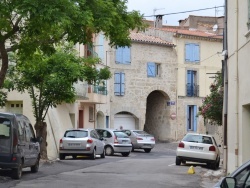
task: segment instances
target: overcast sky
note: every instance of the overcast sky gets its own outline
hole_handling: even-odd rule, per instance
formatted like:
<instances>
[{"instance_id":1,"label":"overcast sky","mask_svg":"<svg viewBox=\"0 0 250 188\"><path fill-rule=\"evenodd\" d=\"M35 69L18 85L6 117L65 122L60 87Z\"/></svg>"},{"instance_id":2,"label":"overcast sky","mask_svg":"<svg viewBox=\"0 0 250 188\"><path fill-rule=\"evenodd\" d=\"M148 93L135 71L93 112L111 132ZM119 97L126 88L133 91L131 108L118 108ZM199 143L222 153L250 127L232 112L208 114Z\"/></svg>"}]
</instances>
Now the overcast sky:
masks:
<instances>
[{"instance_id":1,"label":"overcast sky","mask_svg":"<svg viewBox=\"0 0 250 188\"><path fill-rule=\"evenodd\" d=\"M220 6L224 6L224 1L226 0L128 0L128 11L135 10L140 11L141 14L144 14L146 20L152 20L155 18L151 15L154 15L154 9L156 15L159 14L165 14L176 13L179 14L165 15L163 18L163 24L168 25L179 25L178 20L181 20L186 18L190 15L211 16L223 16L224 14L224 7L218 7ZM215 12L215 8L212 9L199 11L183 13L178 13L178 12L184 12L189 11L209 8L216 7L215 6L220 8L217 8ZM152 17L147 17L150 16Z\"/></svg>"}]
</instances>

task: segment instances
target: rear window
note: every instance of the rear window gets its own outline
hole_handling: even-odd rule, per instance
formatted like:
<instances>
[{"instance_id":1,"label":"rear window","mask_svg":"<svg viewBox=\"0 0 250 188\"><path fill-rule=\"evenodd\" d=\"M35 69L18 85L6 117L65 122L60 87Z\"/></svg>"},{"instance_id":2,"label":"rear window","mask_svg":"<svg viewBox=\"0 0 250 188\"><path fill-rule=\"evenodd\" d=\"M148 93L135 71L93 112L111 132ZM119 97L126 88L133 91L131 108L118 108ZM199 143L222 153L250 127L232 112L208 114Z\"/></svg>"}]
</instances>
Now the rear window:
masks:
<instances>
[{"instance_id":1,"label":"rear window","mask_svg":"<svg viewBox=\"0 0 250 188\"><path fill-rule=\"evenodd\" d=\"M88 137L88 132L87 131L75 130L69 130L71 131L66 131L64 137L71 138L81 138Z\"/></svg>"},{"instance_id":2,"label":"rear window","mask_svg":"<svg viewBox=\"0 0 250 188\"><path fill-rule=\"evenodd\" d=\"M4 118L0 118L0 153L8 153L10 152L11 138L10 140L11 136L11 121L8 119Z\"/></svg>"},{"instance_id":3,"label":"rear window","mask_svg":"<svg viewBox=\"0 0 250 188\"><path fill-rule=\"evenodd\" d=\"M190 142L200 143L209 144L213 144L212 139L211 137L207 136L197 135L187 134L183 139L183 141Z\"/></svg>"},{"instance_id":4,"label":"rear window","mask_svg":"<svg viewBox=\"0 0 250 188\"><path fill-rule=\"evenodd\" d=\"M114 131L115 136L118 138L129 138L128 135L123 132L119 131Z\"/></svg>"}]
</instances>

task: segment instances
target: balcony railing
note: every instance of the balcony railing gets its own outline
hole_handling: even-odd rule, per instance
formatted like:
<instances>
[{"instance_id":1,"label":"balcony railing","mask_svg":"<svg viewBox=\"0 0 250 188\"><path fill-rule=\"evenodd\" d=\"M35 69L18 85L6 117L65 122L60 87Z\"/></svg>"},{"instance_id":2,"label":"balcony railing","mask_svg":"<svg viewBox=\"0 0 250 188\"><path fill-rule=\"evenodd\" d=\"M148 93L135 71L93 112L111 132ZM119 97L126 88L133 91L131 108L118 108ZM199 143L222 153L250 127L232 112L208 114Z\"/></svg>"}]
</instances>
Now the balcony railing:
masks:
<instances>
[{"instance_id":1,"label":"balcony railing","mask_svg":"<svg viewBox=\"0 0 250 188\"><path fill-rule=\"evenodd\" d=\"M186 96L191 97L198 97L199 95L199 85L193 84L186 84Z\"/></svg>"},{"instance_id":2,"label":"balcony railing","mask_svg":"<svg viewBox=\"0 0 250 188\"><path fill-rule=\"evenodd\" d=\"M92 89L92 92L95 93L103 95L107 95L107 88L104 86L95 86L91 85Z\"/></svg>"}]
</instances>

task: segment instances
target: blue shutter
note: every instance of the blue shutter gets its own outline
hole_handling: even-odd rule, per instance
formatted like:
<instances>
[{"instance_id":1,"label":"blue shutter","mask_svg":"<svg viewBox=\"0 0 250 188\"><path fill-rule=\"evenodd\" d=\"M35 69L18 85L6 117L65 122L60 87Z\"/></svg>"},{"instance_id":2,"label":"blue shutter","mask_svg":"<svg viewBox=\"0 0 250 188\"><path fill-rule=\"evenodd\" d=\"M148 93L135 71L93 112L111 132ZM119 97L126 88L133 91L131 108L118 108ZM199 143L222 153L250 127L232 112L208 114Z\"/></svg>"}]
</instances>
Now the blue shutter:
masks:
<instances>
[{"instance_id":1,"label":"blue shutter","mask_svg":"<svg viewBox=\"0 0 250 188\"><path fill-rule=\"evenodd\" d=\"M148 62L147 65L147 76L150 77L155 77L156 76L156 72L155 69L156 71L156 66L154 62Z\"/></svg>"},{"instance_id":2,"label":"blue shutter","mask_svg":"<svg viewBox=\"0 0 250 188\"><path fill-rule=\"evenodd\" d=\"M193 61L196 62L200 62L200 49L199 44L193 44L193 48L194 54Z\"/></svg>"},{"instance_id":3,"label":"blue shutter","mask_svg":"<svg viewBox=\"0 0 250 188\"><path fill-rule=\"evenodd\" d=\"M193 106L193 113L194 111L193 118L193 131L196 132L197 130L197 106L195 106L197 105Z\"/></svg>"},{"instance_id":4,"label":"blue shutter","mask_svg":"<svg viewBox=\"0 0 250 188\"><path fill-rule=\"evenodd\" d=\"M186 114L187 112L186 121L186 129L188 132L189 128L189 105L187 105L186 108Z\"/></svg>"},{"instance_id":5,"label":"blue shutter","mask_svg":"<svg viewBox=\"0 0 250 188\"><path fill-rule=\"evenodd\" d=\"M98 56L102 61L103 63L104 61L104 35L102 34L99 35L98 48Z\"/></svg>"},{"instance_id":6,"label":"blue shutter","mask_svg":"<svg viewBox=\"0 0 250 188\"><path fill-rule=\"evenodd\" d=\"M131 62L131 57L130 48L128 47L124 47L123 50L123 63L126 64L130 64Z\"/></svg>"},{"instance_id":7,"label":"blue shutter","mask_svg":"<svg viewBox=\"0 0 250 188\"><path fill-rule=\"evenodd\" d=\"M123 59L122 55L123 53L123 52L122 48L117 48L116 51L116 58L115 62L119 64L122 63Z\"/></svg>"},{"instance_id":8,"label":"blue shutter","mask_svg":"<svg viewBox=\"0 0 250 188\"><path fill-rule=\"evenodd\" d=\"M192 58L192 45L188 43L189 44L185 44L185 61L187 62L191 62Z\"/></svg>"},{"instance_id":9,"label":"blue shutter","mask_svg":"<svg viewBox=\"0 0 250 188\"><path fill-rule=\"evenodd\" d=\"M121 92L120 96L121 94L123 96L125 93L125 73L120 73L121 79L121 86L120 84L121 88L120 92L121 90Z\"/></svg>"},{"instance_id":10,"label":"blue shutter","mask_svg":"<svg viewBox=\"0 0 250 188\"><path fill-rule=\"evenodd\" d=\"M115 75L114 80L115 78L114 85L114 94L116 95L120 95L120 90L121 84L120 77L120 73L115 73Z\"/></svg>"}]
</instances>

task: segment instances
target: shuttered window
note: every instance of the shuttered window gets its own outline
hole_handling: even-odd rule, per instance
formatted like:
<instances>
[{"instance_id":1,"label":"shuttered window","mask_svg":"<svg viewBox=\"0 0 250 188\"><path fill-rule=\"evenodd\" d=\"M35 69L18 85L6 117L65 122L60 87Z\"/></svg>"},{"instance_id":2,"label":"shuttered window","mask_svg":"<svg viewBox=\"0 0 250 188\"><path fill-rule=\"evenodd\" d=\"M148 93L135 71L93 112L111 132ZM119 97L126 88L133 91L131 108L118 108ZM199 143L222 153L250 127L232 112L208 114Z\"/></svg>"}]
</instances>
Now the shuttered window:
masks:
<instances>
[{"instance_id":1,"label":"shuttered window","mask_svg":"<svg viewBox=\"0 0 250 188\"><path fill-rule=\"evenodd\" d=\"M125 73L121 72L116 72L114 75L114 94L117 96L123 96L125 93Z\"/></svg>"},{"instance_id":2,"label":"shuttered window","mask_svg":"<svg viewBox=\"0 0 250 188\"><path fill-rule=\"evenodd\" d=\"M155 77L159 76L160 72L160 64L159 64L152 62L148 62L147 65L147 76L150 77Z\"/></svg>"},{"instance_id":3,"label":"shuttered window","mask_svg":"<svg viewBox=\"0 0 250 188\"><path fill-rule=\"evenodd\" d=\"M187 105L187 117L186 115L187 119L187 131L192 131L196 132L197 130L197 106L195 105Z\"/></svg>"},{"instance_id":4,"label":"shuttered window","mask_svg":"<svg viewBox=\"0 0 250 188\"><path fill-rule=\"evenodd\" d=\"M185 45L185 62L189 62L196 63L200 62L200 48L199 44L192 43L188 43L186 44Z\"/></svg>"},{"instance_id":5,"label":"shuttered window","mask_svg":"<svg viewBox=\"0 0 250 188\"><path fill-rule=\"evenodd\" d=\"M97 49L98 47L98 56L101 60L102 64L104 61L104 35L103 34L99 34L98 44Z\"/></svg>"},{"instance_id":6,"label":"shuttered window","mask_svg":"<svg viewBox=\"0 0 250 188\"><path fill-rule=\"evenodd\" d=\"M188 70L187 73L187 86L186 84L187 92L187 96L196 96L196 86L197 86L196 82L197 82L196 78L196 74L197 72L192 70Z\"/></svg>"},{"instance_id":7,"label":"shuttered window","mask_svg":"<svg viewBox=\"0 0 250 188\"><path fill-rule=\"evenodd\" d=\"M131 64L131 57L130 48L128 47L120 47L116 49L116 58L115 62L118 64Z\"/></svg>"}]
</instances>

